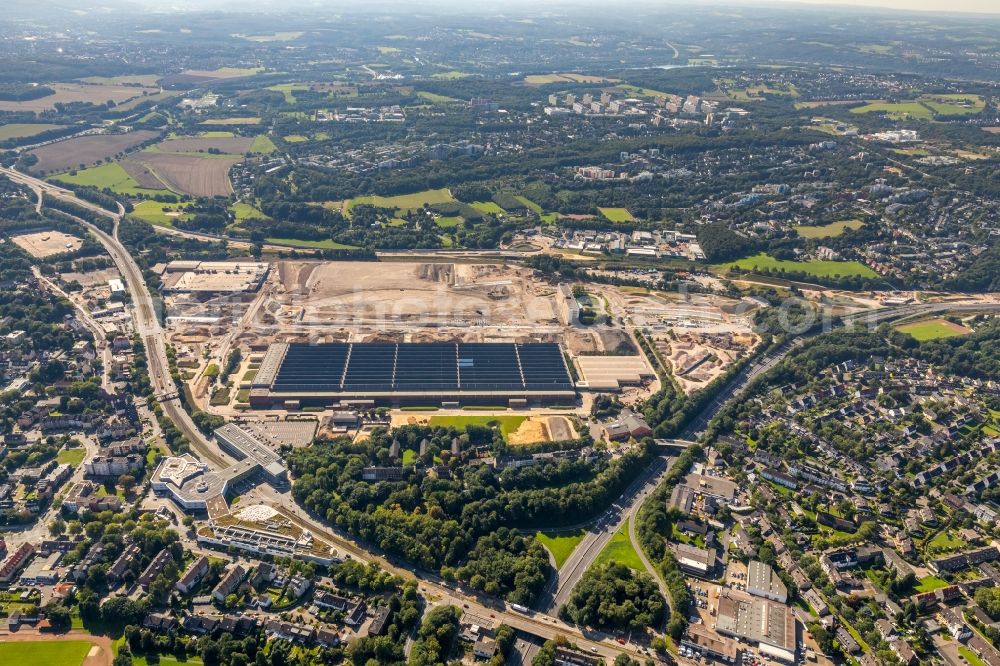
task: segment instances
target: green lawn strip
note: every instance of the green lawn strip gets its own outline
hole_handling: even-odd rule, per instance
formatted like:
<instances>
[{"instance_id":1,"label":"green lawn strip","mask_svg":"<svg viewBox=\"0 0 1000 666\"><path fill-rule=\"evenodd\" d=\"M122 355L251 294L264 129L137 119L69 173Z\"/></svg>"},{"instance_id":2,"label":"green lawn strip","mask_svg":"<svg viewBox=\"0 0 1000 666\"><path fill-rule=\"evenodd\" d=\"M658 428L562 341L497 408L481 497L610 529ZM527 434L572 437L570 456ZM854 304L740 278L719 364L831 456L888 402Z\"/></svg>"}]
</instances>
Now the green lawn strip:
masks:
<instances>
[{"instance_id":1,"label":"green lawn strip","mask_svg":"<svg viewBox=\"0 0 1000 666\"><path fill-rule=\"evenodd\" d=\"M558 570L587 533L583 528L569 532L544 532L540 531L535 534L536 539L546 547L552 555Z\"/></svg>"},{"instance_id":2,"label":"green lawn strip","mask_svg":"<svg viewBox=\"0 0 1000 666\"><path fill-rule=\"evenodd\" d=\"M268 237L270 238L265 238L265 242L278 245L286 245L296 247L319 249L357 249L356 247L339 243L328 239L322 240L312 240L290 239Z\"/></svg>"},{"instance_id":3,"label":"green lawn strip","mask_svg":"<svg viewBox=\"0 0 1000 666\"><path fill-rule=\"evenodd\" d=\"M20 666L78 666L82 664L92 646L91 642L84 640L43 640L45 641L0 642L0 664L16 664Z\"/></svg>"},{"instance_id":4,"label":"green lawn strip","mask_svg":"<svg viewBox=\"0 0 1000 666\"><path fill-rule=\"evenodd\" d=\"M431 417L429 421L430 427L450 427L462 429L469 425L492 426L499 426L502 435L506 438L510 432L516 431L528 416L514 415L484 415L480 416L466 415L437 415Z\"/></svg>"},{"instance_id":5,"label":"green lawn strip","mask_svg":"<svg viewBox=\"0 0 1000 666\"><path fill-rule=\"evenodd\" d=\"M524 196L519 195L515 195L515 199L537 214L541 214L543 212L543 208L538 204Z\"/></svg>"},{"instance_id":6,"label":"green lawn strip","mask_svg":"<svg viewBox=\"0 0 1000 666\"><path fill-rule=\"evenodd\" d=\"M713 265L713 269L718 271L727 272L731 266L735 266L746 271L764 270L794 272L799 272L819 277L845 277L856 276L877 278L878 274L866 266L856 261L837 261L817 260L805 261L779 260L763 253L730 262Z\"/></svg>"},{"instance_id":7,"label":"green lawn strip","mask_svg":"<svg viewBox=\"0 0 1000 666\"><path fill-rule=\"evenodd\" d=\"M987 664L981 659L970 649L963 645L958 645L958 653L963 657L970 666L987 666Z\"/></svg>"},{"instance_id":8,"label":"green lawn strip","mask_svg":"<svg viewBox=\"0 0 1000 666\"><path fill-rule=\"evenodd\" d=\"M628 535L629 522L627 519L620 529L614 534L612 538L594 561L594 565L601 565L613 560L640 572L645 572L645 568Z\"/></svg>"},{"instance_id":9,"label":"green lawn strip","mask_svg":"<svg viewBox=\"0 0 1000 666\"><path fill-rule=\"evenodd\" d=\"M416 462L417 456L417 452L411 449L406 449L402 451L402 465L412 465Z\"/></svg>"}]
</instances>

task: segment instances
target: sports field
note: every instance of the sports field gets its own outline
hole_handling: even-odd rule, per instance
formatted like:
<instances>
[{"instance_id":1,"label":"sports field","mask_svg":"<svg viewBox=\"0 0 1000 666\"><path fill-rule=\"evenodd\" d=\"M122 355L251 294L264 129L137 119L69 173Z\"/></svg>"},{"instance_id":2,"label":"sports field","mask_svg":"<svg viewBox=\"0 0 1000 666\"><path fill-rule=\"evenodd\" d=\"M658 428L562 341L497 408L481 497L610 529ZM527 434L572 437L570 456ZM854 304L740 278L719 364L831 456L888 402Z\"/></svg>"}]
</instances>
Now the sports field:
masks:
<instances>
[{"instance_id":1,"label":"sports field","mask_svg":"<svg viewBox=\"0 0 1000 666\"><path fill-rule=\"evenodd\" d=\"M776 272L800 272L819 277L850 277L855 276L877 278L878 274L863 264L856 261L825 261L821 260L801 261L779 260L762 253L735 261L714 265L712 269L723 272L728 271L730 267L735 266L745 271L768 270Z\"/></svg>"},{"instance_id":2,"label":"sports field","mask_svg":"<svg viewBox=\"0 0 1000 666\"><path fill-rule=\"evenodd\" d=\"M390 196L371 195L355 197L348 202L348 210L354 206L361 204L368 204L384 208L391 208L404 211L422 208L424 204L454 203L456 200L447 188L433 189L410 194Z\"/></svg>"},{"instance_id":3,"label":"sports field","mask_svg":"<svg viewBox=\"0 0 1000 666\"><path fill-rule=\"evenodd\" d=\"M552 555L555 561L557 570L565 562L585 535L585 531L582 528L577 530L568 532L536 532L536 539L546 547Z\"/></svg>"},{"instance_id":4,"label":"sports field","mask_svg":"<svg viewBox=\"0 0 1000 666\"><path fill-rule=\"evenodd\" d=\"M629 521L627 520L613 536L595 560L594 565L602 565L612 560L625 565L637 571L644 571L645 567L642 563L628 536Z\"/></svg>"},{"instance_id":5,"label":"sports field","mask_svg":"<svg viewBox=\"0 0 1000 666\"><path fill-rule=\"evenodd\" d=\"M908 334L917 340L922 341L960 336L970 334L972 330L961 325L939 318L905 324L895 327L898 331Z\"/></svg>"},{"instance_id":6,"label":"sports field","mask_svg":"<svg viewBox=\"0 0 1000 666\"><path fill-rule=\"evenodd\" d=\"M502 435L506 439L510 432L515 431L526 420L528 416L498 415L456 415L452 416L443 415L439 416L432 416L429 420L430 427L451 427L461 429L469 425L492 426L499 426Z\"/></svg>"},{"instance_id":7,"label":"sports field","mask_svg":"<svg viewBox=\"0 0 1000 666\"><path fill-rule=\"evenodd\" d=\"M794 228L799 236L807 238L827 238L839 236L847 229L855 230L861 228L864 223L860 220L844 220L825 225L812 226L810 225L801 225Z\"/></svg>"},{"instance_id":8,"label":"sports field","mask_svg":"<svg viewBox=\"0 0 1000 666\"><path fill-rule=\"evenodd\" d=\"M92 646L91 642L84 640L18 641L6 642L0 641L0 664L5 664L23 666L80 666L88 654Z\"/></svg>"},{"instance_id":9,"label":"sports field","mask_svg":"<svg viewBox=\"0 0 1000 666\"><path fill-rule=\"evenodd\" d=\"M635 219L627 209L623 208L606 208L602 207L598 209L605 218L612 222L633 222Z\"/></svg>"}]
</instances>

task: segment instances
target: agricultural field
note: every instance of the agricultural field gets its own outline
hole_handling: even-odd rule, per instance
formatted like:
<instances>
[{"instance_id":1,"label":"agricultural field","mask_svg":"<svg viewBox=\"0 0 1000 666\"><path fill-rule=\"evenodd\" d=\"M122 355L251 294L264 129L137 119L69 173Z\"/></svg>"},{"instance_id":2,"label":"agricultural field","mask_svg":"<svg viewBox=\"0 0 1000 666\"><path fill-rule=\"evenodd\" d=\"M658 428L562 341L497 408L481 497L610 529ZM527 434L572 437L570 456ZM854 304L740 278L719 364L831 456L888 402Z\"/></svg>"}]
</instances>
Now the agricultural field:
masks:
<instances>
[{"instance_id":1,"label":"agricultural field","mask_svg":"<svg viewBox=\"0 0 1000 666\"><path fill-rule=\"evenodd\" d=\"M59 129L66 127L65 125L47 124L36 124L14 123L0 126L0 141L12 139L27 138L46 132Z\"/></svg>"},{"instance_id":2,"label":"agricultural field","mask_svg":"<svg viewBox=\"0 0 1000 666\"><path fill-rule=\"evenodd\" d=\"M600 213L608 220L612 222L631 222L636 220L626 208L599 208Z\"/></svg>"},{"instance_id":3,"label":"agricultural field","mask_svg":"<svg viewBox=\"0 0 1000 666\"><path fill-rule=\"evenodd\" d=\"M237 137L231 134L221 135L214 133L207 133L198 137L181 137L168 139L155 145L152 151L163 153L206 153L210 150L218 151L223 154L230 155L242 155L250 151L255 139L248 137Z\"/></svg>"},{"instance_id":4,"label":"agricultural field","mask_svg":"<svg viewBox=\"0 0 1000 666\"><path fill-rule=\"evenodd\" d=\"M565 562L586 534L583 528L568 532L537 532L535 537L551 554L554 560L557 570Z\"/></svg>"},{"instance_id":5,"label":"agricultural field","mask_svg":"<svg viewBox=\"0 0 1000 666\"><path fill-rule=\"evenodd\" d=\"M89 640L40 640L38 641L12 641L6 642L0 641L0 663L7 664L17 664L21 666L80 666L94 645Z\"/></svg>"},{"instance_id":6,"label":"agricultural field","mask_svg":"<svg viewBox=\"0 0 1000 666\"><path fill-rule=\"evenodd\" d=\"M231 118L217 118L206 120L201 122L200 125L211 126L225 126L248 125L258 125L262 122L262 118L258 117L235 117Z\"/></svg>"},{"instance_id":7,"label":"agricultural field","mask_svg":"<svg viewBox=\"0 0 1000 666\"><path fill-rule=\"evenodd\" d=\"M296 91L303 92L309 91L310 87L305 84L290 83L286 84L279 84L267 87L268 90L282 93L285 99L285 103L291 105L296 104L296 100L294 94Z\"/></svg>"},{"instance_id":8,"label":"agricultural field","mask_svg":"<svg viewBox=\"0 0 1000 666\"><path fill-rule=\"evenodd\" d=\"M47 173L60 172L92 165L101 160L113 157L157 136L156 132L145 130L139 130L122 134L113 134L91 135L73 138L36 148L28 153L37 157L39 161L31 168L35 171Z\"/></svg>"},{"instance_id":9,"label":"agricultural field","mask_svg":"<svg viewBox=\"0 0 1000 666\"><path fill-rule=\"evenodd\" d=\"M242 160L241 156L229 155L176 154L157 152L144 152L134 156L134 161L138 162L150 170L173 191L199 197L228 196L234 192L228 175L231 167ZM226 139L218 139L214 141L223 141Z\"/></svg>"},{"instance_id":10,"label":"agricultural field","mask_svg":"<svg viewBox=\"0 0 1000 666\"><path fill-rule=\"evenodd\" d=\"M616 83L620 80L596 75L592 75L573 73L554 73L550 74L528 75L524 77L524 83L531 85L543 85L555 83L587 83L591 84Z\"/></svg>"},{"instance_id":11,"label":"agricultural field","mask_svg":"<svg viewBox=\"0 0 1000 666\"><path fill-rule=\"evenodd\" d=\"M763 270L769 270L777 272L799 272L818 277L848 277L855 276L877 278L878 274L863 264L856 261L825 261L819 260L803 261L779 260L763 253L752 257L748 257L735 261L714 265L713 270L724 272L734 266L746 271Z\"/></svg>"},{"instance_id":12,"label":"agricultural field","mask_svg":"<svg viewBox=\"0 0 1000 666\"><path fill-rule=\"evenodd\" d=\"M132 99L143 96L144 92L148 94L160 93L158 88L145 88L133 86L115 85L90 85L83 83L59 83L48 86L54 90L54 94L32 100L18 101L0 101L0 111L15 112L40 112L54 110L56 102L64 104L75 102L99 105L110 101L117 105Z\"/></svg>"},{"instance_id":13,"label":"agricultural field","mask_svg":"<svg viewBox=\"0 0 1000 666\"><path fill-rule=\"evenodd\" d=\"M854 219L835 222L827 225L812 226L810 225L801 225L794 228L799 236L814 239L835 237L844 233L848 229L855 230L860 229L864 223L860 220Z\"/></svg>"},{"instance_id":14,"label":"agricultural field","mask_svg":"<svg viewBox=\"0 0 1000 666\"><path fill-rule=\"evenodd\" d=\"M108 77L104 77L96 76L79 79L80 82L94 85L111 86L122 86L155 87L161 77L157 74L149 74L147 75L127 75Z\"/></svg>"},{"instance_id":15,"label":"agricultural field","mask_svg":"<svg viewBox=\"0 0 1000 666\"><path fill-rule=\"evenodd\" d=\"M293 41L301 37L304 33L300 31L284 31L270 34L250 35L238 34L233 36L259 43L282 42Z\"/></svg>"},{"instance_id":16,"label":"agricultural field","mask_svg":"<svg viewBox=\"0 0 1000 666\"><path fill-rule=\"evenodd\" d=\"M421 208L425 204L454 203L456 200L447 188L433 189L404 195L387 196L372 195L356 197L348 201L348 210L354 206L361 204L368 204L385 208L392 208L402 211L415 210Z\"/></svg>"},{"instance_id":17,"label":"agricultural field","mask_svg":"<svg viewBox=\"0 0 1000 666\"><path fill-rule=\"evenodd\" d=\"M961 336L971 334L972 330L964 326L939 318L898 325L895 329L909 335L918 341L922 341Z\"/></svg>"},{"instance_id":18,"label":"agricultural field","mask_svg":"<svg viewBox=\"0 0 1000 666\"><path fill-rule=\"evenodd\" d=\"M457 80L471 76L467 73L455 70L451 70L432 74L430 78L441 80Z\"/></svg>"},{"instance_id":19,"label":"agricultural field","mask_svg":"<svg viewBox=\"0 0 1000 666\"><path fill-rule=\"evenodd\" d=\"M454 98L438 94L425 91L418 91L416 96L433 104L444 104L461 101Z\"/></svg>"},{"instance_id":20,"label":"agricultural field","mask_svg":"<svg viewBox=\"0 0 1000 666\"><path fill-rule=\"evenodd\" d=\"M263 71L263 68L249 68L224 67L213 70L199 70L193 69L185 70L182 74L190 77L194 77L214 79L223 79L238 78L252 76Z\"/></svg>"},{"instance_id":21,"label":"agricultural field","mask_svg":"<svg viewBox=\"0 0 1000 666\"><path fill-rule=\"evenodd\" d=\"M929 94L919 97L921 102L932 109L938 115L972 115L980 113L985 107L985 100L980 95L950 94Z\"/></svg>"}]
</instances>

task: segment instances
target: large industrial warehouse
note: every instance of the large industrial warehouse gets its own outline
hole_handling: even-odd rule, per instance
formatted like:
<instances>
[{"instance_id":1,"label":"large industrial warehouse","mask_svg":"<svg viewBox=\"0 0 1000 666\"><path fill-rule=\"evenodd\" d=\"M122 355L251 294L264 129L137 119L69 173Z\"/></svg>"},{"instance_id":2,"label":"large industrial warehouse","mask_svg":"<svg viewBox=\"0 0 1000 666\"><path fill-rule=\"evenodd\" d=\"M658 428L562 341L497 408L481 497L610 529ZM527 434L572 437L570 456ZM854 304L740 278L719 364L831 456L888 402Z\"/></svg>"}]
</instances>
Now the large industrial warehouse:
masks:
<instances>
[{"instance_id":1,"label":"large industrial warehouse","mask_svg":"<svg viewBox=\"0 0 1000 666\"><path fill-rule=\"evenodd\" d=\"M452 406L475 405L514 407L544 404L566 405L575 403L576 393L561 348L555 343L369 343L288 344L281 343L270 346L252 383L249 403L255 408L282 408L386 405Z\"/></svg>"}]
</instances>

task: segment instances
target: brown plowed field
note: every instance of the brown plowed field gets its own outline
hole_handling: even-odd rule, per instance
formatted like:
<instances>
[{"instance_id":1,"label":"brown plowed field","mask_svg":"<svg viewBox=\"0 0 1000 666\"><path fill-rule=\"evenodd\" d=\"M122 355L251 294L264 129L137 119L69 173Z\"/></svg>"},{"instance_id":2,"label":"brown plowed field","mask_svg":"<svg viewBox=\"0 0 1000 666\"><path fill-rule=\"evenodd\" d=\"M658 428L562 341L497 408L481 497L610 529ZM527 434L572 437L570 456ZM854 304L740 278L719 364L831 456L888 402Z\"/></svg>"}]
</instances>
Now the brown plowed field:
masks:
<instances>
[{"instance_id":1,"label":"brown plowed field","mask_svg":"<svg viewBox=\"0 0 1000 666\"><path fill-rule=\"evenodd\" d=\"M0 111L25 112L39 112L53 110L56 103L85 102L95 104L103 104L112 100L116 105L134 98L142 96L144 91L148 94L159 93L159 88L145 88L133 86L109 85L93 85L73 83L60 83L49 86L54 90L54 94L36 99L23 101L0 101Z\"/></svg>"},{"instance_id":2,"label":"brown plowed field","mask_svg":"<svg viewBox=\"0 0 1000 666\"><path fill-rule=\"evenodd\" d=\"M132 158L139 161L150 169L172 189L195 196L206 197L231 195L233 191L229 177L229 169L242 159L238 157L202 157L195 155L180 155L150 152L142 152Z\"/></svg>"},{"instance_id":3,"label":"brown plowed field","mask_svg":"<svg viewBox=\"0 0 1000 666\"><path fill-rule=\"evenodd\" d=\"M138 161L131 159L127 159L119 162L120 166L137 182L139 186L146 189L159 190L166 189L166 187L147 166Z\"/></svg>"},{"instance_id":4,"label":"brown plowed field","mask_svg":"<svg viewBox=\"0 0 1000 666\"><path fill-rule=\"evenodd\" d=\"M206 152L211 149L218 150L223 153L241 155L249 151L253 143L253 138L245 137L229 137L203 138L191 137L187 138L170 139L157 144L157 150L168 153L191 152Z\"/></svg>"},{"instance_id":5,"label":"brown plowed field","mask_svg":"<svg viewBox=\"0 0 1000 666\"><path fill-rule=\"evenodd\" d=\"M78 167L82 164L88 166L92 165L99 160L112 157L156 136L157 132L146 130L139 130L128 133L96 135L78 137L40 147L29 152L38 157L38 162L32 169L48 173L59 172Z\"/></svg>"}]
</instances>

